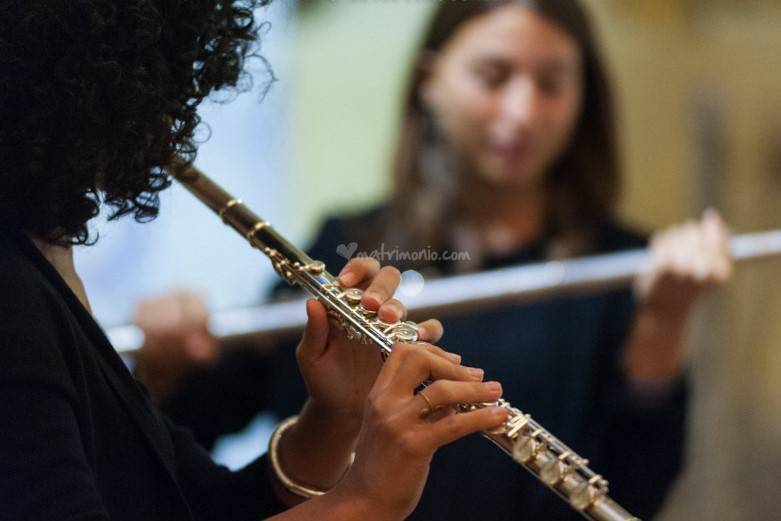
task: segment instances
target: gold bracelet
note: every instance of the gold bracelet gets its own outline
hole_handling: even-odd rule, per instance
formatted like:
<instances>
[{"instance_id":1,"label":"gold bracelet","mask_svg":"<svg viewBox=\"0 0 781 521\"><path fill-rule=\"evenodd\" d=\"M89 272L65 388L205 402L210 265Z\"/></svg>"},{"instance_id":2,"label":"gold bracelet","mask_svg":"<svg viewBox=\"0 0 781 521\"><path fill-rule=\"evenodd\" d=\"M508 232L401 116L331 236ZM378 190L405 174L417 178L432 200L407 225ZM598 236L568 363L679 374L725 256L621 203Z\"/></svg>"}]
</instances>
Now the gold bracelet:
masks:
<instances>
[{"instance_id":1,"label":"gold bracelet","mask_svg":"<svg viewBox=\"0 0 781 521\"><path fill-rule=\"evenodd\" d=\"M278 451L279 442L285 432L297 422L298 416L294 415L281 422L274 431L271 437L269 445L269 457L273 472L278 480L287 490L296 495L308 499L323 495L326 491L310 487L297 483L287 476L280 465Z\"/></svg>"}]
</instances>

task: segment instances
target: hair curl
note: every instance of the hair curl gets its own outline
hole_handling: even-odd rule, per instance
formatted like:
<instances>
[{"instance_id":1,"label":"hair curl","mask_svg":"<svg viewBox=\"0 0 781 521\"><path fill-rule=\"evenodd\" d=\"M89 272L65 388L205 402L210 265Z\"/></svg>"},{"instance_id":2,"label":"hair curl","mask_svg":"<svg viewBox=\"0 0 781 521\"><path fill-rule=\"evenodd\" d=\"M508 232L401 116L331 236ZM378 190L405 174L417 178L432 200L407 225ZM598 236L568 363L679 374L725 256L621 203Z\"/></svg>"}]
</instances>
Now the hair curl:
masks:
<instances>
[{"instance_id":1,"label":"hair curl","mask_svg":"<svg viewBox=\"0 0 781 521\"><path fill-rule=\"evenodd\" d=\"M159 205L158 192L171 185L164 169L177 154L191 161L197 151L193 134L200 121L195 108L213 91L242 88L244 62L255 52L258 28L254 21L254 9L269 0L198 0L178 1L154 0L0 0L0 219L39 238L62 244L92 244L86 222L98 214L101 203L111 206L111 219L131 213L140 222L156 217Z\"/></svg>"}]
</instances>

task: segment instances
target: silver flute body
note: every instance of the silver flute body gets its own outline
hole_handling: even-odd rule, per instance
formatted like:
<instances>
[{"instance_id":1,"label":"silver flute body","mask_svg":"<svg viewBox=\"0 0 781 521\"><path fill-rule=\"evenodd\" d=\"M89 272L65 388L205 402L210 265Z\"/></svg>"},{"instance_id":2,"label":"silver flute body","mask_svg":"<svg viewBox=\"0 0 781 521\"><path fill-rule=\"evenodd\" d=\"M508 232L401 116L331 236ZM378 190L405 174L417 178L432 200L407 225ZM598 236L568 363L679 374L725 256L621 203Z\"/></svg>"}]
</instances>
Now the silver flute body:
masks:
<instances>
[{"instance_id":1,"label":"silver flute body","mask_svg":"<svg viewBox=\"0 0 781 521\"><path fill-rule=\"evenodd\" d=\"M179 165L171 171L175 178L222 219L224 223L242 235L254 247L262 251L271 261L275 271L288 282L302 287L325 305L329 314L353 337L378 346L383 357L389 355L395 342L410 343L417 341L417 330L414 322L384 323L374 313L360 306L361 292L357 288L342 288L335 277L327 272L323 263L313 259L287 241L266 221L258 217L239 200L233 197L191 165ZM590 469L586 460L578 455L528 415L504 400L489 403L459 405L462 412L490 406L505 407L508 412L508 420L494 431L482 433L490 440L586 518L596 521L640 521L609 497L607 480Z\"/></svg>"},{"instance_id":2,"label":"silver flute body","mask_svg":"<svg viewBox=\"0 0 781 521\"><path fill-rule=\"evenodd\" d=\"M651 256L647 248L558 261L549 261L426 280L425 291L403 297L410 315L446 317L475 311L482 311L491 306L534 301L566 295L579 295L606 291L630 285L636 277L649 267ZM278 338L299 333L307 320L302 300L295 300L213 312L209 318L210 328L217 337L226 340L248 336L260 341L266 338ZM781 229L737 235L730 240L733 261L741 263L781 257ZM114 326L107 331L115 348L121 353L130 354L143 345L143 333L134 325Z\"/></svg>"}]
</instances>

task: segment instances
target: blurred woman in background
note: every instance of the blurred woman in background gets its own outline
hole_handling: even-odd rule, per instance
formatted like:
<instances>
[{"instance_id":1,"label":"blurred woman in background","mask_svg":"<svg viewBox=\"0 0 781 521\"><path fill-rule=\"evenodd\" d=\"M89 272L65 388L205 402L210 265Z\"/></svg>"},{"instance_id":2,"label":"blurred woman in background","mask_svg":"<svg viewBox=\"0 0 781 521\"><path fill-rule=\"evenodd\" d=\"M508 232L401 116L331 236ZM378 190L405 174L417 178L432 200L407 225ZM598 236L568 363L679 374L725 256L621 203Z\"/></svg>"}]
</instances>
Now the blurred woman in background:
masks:
<instances>
[{"instance_id":1,"label":"blurred woman in background","mask_svg":"<svg viewBox=\"0 0 781 521\"><path fill-rule=\"evenodd\" d=\"M393 166L396 189L386 203L363 214L328 219L309 253L336 271L345 263L336 246L355 242L359 252L398 251L397 257L382 259L401 268L438 276L646 246L647 238L620 225L614 213L620 178L610 90L587 16L577 2L554 0L493 0L476 2L444 2L437 8L415 59ZM654 261L651 270L638 280L634 291L615 291L595 296L563 298L527 305L514 305L445 321L445 344L504 383L505 395L592 462L590 466L611 480L611 495L642 519L653 517L682 466L687 395L684 361L685 328L701 294L730 277L731 267L725 226L712 210L701 219L656 234L650 241ZM412 519L503 520L519 518L574 521L579 516L490 445L478 439L465 439L442 450L432 461L432 478ZM179 391L164 398L169 411L197 429L205 443L246 423L258 410L270 408L283 416L296 408L304 396L288 401L294 382L291 350L282 348L272 362L248 352L225 354L215 368L189 375ZM167 360L178 357L172 344L161 340L173 330L194 359L213 360L216 346L207 329L204 310L193 314L180 305L188 296L143 304L138 321L151 335L141 358L151 374ZM155 322L151 317L165 307L180 313L181 320ZM406 261L402 253L435 251L440 257ZM467 251L469 259L449 260L445 255ZM175 373L160 371L158 382ZM187 366L179 358L173 366Z\"/></svg>"}]
</instances>

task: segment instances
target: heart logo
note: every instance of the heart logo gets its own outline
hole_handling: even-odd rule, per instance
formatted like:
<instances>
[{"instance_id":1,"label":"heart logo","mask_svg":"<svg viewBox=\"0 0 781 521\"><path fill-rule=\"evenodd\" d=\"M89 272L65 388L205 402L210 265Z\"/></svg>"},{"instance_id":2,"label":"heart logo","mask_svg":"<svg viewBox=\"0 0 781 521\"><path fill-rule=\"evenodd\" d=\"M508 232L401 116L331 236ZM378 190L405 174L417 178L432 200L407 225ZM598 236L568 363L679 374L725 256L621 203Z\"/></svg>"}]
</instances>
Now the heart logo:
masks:
<instances>
[{"instance_id":1,"label":"heart logo","mask_svg":"<svg viewBox=\"0 0 781 521\"><path fill-rule=\"evenodd\" d=\"M336 249L336 253L346 259L350 259L356 251L358 246L356 242L352 242L347 245L343 244L339 244Z\"/></svg>"}]
</instances>

